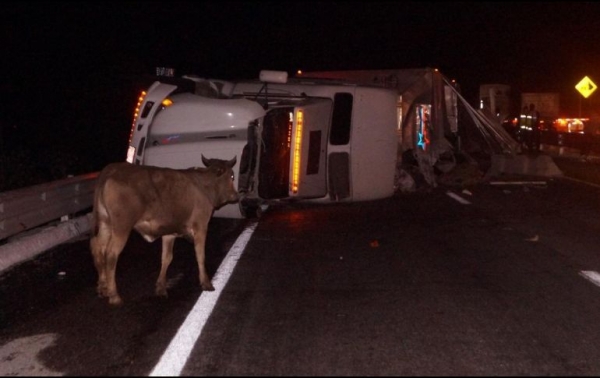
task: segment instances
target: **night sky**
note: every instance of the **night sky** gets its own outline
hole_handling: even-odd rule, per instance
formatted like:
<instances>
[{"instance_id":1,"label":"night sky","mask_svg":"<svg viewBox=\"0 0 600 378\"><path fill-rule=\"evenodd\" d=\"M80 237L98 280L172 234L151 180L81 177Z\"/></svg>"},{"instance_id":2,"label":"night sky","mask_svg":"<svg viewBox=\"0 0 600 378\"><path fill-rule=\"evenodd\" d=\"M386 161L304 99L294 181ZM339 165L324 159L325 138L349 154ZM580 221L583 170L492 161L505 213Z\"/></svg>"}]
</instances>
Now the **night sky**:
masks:
<instances>
[{"instance_id":1,"label":"night sky","mask_svg":"<svg viewBox=\"0 0 600 378\"><path fill-rule=\"evenodd\" d=\"M480 84L496 83L511 85L515 97L522 92L560 92L562 112L575 116L580 105L593 116L600 115L600 91L584 100L574 87L586 74L600 86L600 3L596 2L366 2L234 2L228 1L158 2L19 2L2 3L2 66L0 122L5 149L10 132L35 137L55 149L67 148L92 161L92 169L98 169L108 161L123 160L134 106L139 91L150 84L156 66L174 67L177 75L187 74L228 79L257 77L261 69L284 70L292 74L298 69L311 70L399 69L431 67L458 81L465 97L476 106Z\"/></svg>"}]
</instances>

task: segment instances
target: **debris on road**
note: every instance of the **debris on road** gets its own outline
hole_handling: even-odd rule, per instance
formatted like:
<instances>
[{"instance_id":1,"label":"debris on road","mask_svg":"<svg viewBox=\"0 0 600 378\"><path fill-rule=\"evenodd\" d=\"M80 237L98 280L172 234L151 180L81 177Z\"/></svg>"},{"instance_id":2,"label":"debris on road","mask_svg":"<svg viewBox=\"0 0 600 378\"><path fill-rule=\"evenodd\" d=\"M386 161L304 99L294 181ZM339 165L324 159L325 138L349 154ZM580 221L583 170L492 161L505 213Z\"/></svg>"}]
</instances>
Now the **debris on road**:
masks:
<instances>
[{"instance_id":1,"label":"debris on road","mask_svg":"<svg viewBox=\"0 0 600 378\"><path fill-rule=\"evenodd\" d=\"M536 234L534 237L526 239L524 240L529 241L535 242L539 241L539 235Z\"/></svg>"}]
</instances>

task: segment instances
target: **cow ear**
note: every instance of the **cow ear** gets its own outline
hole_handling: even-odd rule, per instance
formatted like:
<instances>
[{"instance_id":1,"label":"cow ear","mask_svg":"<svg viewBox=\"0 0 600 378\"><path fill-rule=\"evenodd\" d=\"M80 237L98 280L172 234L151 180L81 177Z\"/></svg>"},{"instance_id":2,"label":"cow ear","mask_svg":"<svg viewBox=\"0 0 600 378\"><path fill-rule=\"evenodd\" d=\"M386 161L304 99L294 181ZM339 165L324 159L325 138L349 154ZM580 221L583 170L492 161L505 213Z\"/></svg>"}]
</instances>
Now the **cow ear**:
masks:
<instances>
[{"instance_id":1,"label":"cow ear","mask_svg":"<svg viewBox=\"0 0 600 378\"><path fill-rule=\"evenodd\" d=\"M201 158L204 165L207 167L209 166L209 161L206 157L205 158L203 154L201 154Z\"/></svg>"},{"instance_id":2,"label":"cow ear","mask_svg":"<svg viewBox=\"0 0 600 378\"><path fill-rule=\"evenodd\" d=\"M233 156L235 157L227 162L227 166L230 166L228 167L233 168L233 166L235 166L237 160L237 156Z\"/></svg>"}]
</instances>

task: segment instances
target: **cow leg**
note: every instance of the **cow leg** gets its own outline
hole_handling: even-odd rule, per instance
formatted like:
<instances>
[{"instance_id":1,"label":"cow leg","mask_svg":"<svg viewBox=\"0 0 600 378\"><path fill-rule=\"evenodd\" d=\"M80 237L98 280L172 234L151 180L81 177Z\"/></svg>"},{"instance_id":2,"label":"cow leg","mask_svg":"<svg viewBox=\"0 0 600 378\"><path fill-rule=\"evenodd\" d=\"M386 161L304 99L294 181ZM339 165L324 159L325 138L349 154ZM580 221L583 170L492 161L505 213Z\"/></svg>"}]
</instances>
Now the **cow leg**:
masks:
<instances>
[{"instance_id":1,"label":"cow leg","mask_svg":"<svg viewBox=\"0 0 600 378\"><path fill-rule=\"evenodd\" d=\"M118 293L116 282L116 268L119 256L127 241L129 233L118 232L114 230L112 236L109 241L107 246L105 259L106 281L107 282L106 289L104 296L108 297L109 304L114 305L118 305L122 304L122 300Z\"/></svg>"},{"instance_id":2,"label":"cow leg","mask_svg":"<svg viewBox=\"0 0 600 378\"><path fill-rule=\"evenodd\" d=\"M158 278L156 282L156 287L155 291L156 295L161 296L167 297L166 276L167 270L173 258L173 250L174 244L176 237L172 235L164 235L162 238L162 248L161 269Z\"/></svg>"},{"instance_id":3,"label":"cow leg","mask_svg":"<svg viewBox=\"0 0 600 378\"><path fill-rule=\"evenodd\" d=\"M215 290L208 275L206 271L205 264L205 246L206 236L208 224L203 225L201 229L196 231L194 235L194 245L195 251L199 272L199 278L202 289L208 291L213 291Z\"/></svg>"},{"instance_id":4,"label":"cow leg","mask_svg":"<svg viewBox=\"0 0 600 378\"><path fill-rule=\"evenodd\" d=\"M108 241L110 238L110 231L103 223L99 228L97 234L90 239L90 247L94 261L98 276L97 287L97 292L99 296L103 296L106 291L106 249Z\"/></svg>"}]
</instances>

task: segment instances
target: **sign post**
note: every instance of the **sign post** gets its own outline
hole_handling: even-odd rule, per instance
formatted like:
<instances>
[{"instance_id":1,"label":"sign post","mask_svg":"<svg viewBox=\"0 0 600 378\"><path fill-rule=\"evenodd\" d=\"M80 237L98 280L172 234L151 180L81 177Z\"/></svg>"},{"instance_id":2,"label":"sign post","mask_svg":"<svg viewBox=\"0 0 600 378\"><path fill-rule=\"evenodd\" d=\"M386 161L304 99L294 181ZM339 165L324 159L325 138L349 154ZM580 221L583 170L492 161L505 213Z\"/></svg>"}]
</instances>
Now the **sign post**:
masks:
<instances>
[{"instance_id":1,"label":"sign post","mask_svg":"<svg viewBox=\"0 0 600 378\"><path fill-rule=\"evenodd\" d=\"M587 76L585 76L575 87L580 93L584 98L588 98L597 88L597 85ZM581 99L580 97L579 106L579 116L581 119Z\"/></svg>"}]
</instances>

